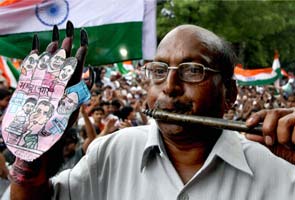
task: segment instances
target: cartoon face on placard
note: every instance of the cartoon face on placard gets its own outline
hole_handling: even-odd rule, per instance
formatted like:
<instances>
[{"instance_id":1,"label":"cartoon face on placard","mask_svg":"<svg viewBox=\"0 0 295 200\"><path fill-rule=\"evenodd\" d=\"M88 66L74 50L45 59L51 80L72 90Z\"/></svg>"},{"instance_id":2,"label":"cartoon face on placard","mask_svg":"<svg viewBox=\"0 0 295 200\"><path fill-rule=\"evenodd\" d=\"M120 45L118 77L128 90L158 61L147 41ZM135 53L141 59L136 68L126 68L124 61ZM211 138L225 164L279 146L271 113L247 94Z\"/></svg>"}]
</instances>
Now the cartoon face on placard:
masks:
<instances>
[{"instance_id":1,"label":"cartoon face on placard","mask_svg":"<svg viewBox=\"0 0 295 200\"><path fill-rule=\"evenodd\" d=\"M24 113L28 115L29 114L32 112L36 104L37 100L34 98L28 98L25 102L23 106L22 107L22 111L23 109Z\"/></svg>"},{"instance_id":2,"label":"cartoon face on placard","mask_svg":"<svg viewBox=\"0 0 295 200\"><path fill-rule=\"evenodd\" d=\"M42 54L41 54L39 59L38 68L42 70L47 69L49 66L50 54L46 52Z\"/></svg>"},{"instance_id":3,"label":"cartoon face on placard","mask_svg":"<svg viewBox=\"0 0 295 200\"><path fill-rule=\"evenodd\" d=\"M67 58L61 70L59 75L59 79L60 81L64 81L69 80L74 71L74 66L76 66L77 62L77 60L75 59L69 58L68 60Z\"/></svg>"},{"instance_id":4,"label":"cartoon face on placard","mask_svg":"<svg viewBox=\"0 0 295 200\"><path fill-rule=\"evenodd\" d=\"M27 75L33 72L29 72L33 70L34 70L38 63L38 58L40 57L36 54L32 54L28 56L23 60L23 61L21 65L21 73L25 75Z\"/></svg>"},{"instance_id":5,"label":"cartoon face on placard","mask_svg":"<svg viewBox=\"0 0 295 200\"><path fill-rule=\"evenodd\" d=\"M28 70L34 69L36 66L38 62L38 56L37 54L33 54L31 55L24 59L24 60L21 66Z\"/></svg>"},{"instance_id":6,"label":"cartoon face on placard","mask_svg":"<svg viewBox=\"0 0 295 200\"><path fill-rule=\"evenodd\" d=\"M72 93L68 94L69 95L63 97L59 103L59 105L57 111L59 114L64 115L68 114L68 113L76 107L77 107L79 99L78 100L78 95L75 93Z\"/></svg>"},{"instance_id":7,"label":"cartoon face on placard","mask_svg":"<svg viewBox=\"0 0 295 200\"><path fill-rule=\"evenodd\" d=\"M54 106L49 102L45 100L41 101L40 101L32 113L30 117L29 122L31 124L38 124L42 125L45 124L52 115L54 110Z\"/></svg>"},{"instance_id":8,"label":"cartoon face on placard","mask_svg":"<svg viewBox=\"0 0 295 200\"><path fill-rule=\"evenodd\" d=\"M50 59L49 63L50 65L50 71L59 71L61 68L64 62L66 57L66 53L64 49L59 49Z\"/></svg>"}]
</instances>

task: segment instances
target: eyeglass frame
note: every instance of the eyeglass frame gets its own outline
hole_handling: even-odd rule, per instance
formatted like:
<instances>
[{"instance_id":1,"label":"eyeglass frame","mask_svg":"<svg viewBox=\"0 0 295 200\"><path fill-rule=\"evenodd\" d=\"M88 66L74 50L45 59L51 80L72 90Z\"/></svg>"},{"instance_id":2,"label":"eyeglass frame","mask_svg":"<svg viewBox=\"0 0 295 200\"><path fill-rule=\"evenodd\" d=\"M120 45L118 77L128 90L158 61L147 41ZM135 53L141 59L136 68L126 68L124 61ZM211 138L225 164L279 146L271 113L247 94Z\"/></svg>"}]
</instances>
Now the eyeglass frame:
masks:
<instances>
[{"instance_id":1,"label":"eyeglass frame","mask_svg":"<svg viewBox=\"0 0 295 200\"><path fill-rule=\"evenodd\" d=\"M221 71L206 67L203 64L195 62L185 62L181 63L176 66L169 66L167 63L163 62L156 61L152 61L145 64L141 69L143 72L144 70L144 75L149 78L148 76L147 73L147 65L153 63L157 63L164 64L167 68L167 72L166 74L163 78L159 79L154 79L150 78L152 80L158 81L162 81L166 80L167 77L169 73L169 69L173 69L178 70L180 67L181 66L185 64L193 64L199 66L203 68L203 74L201 79L197 81L191 81L185 80L181 77L179 73L177 72L179 79L185 82L194 83L198 83L203 81L206 75L205 71L208 71L216 73L221 73Z\"/></svg>"}]
</instances>

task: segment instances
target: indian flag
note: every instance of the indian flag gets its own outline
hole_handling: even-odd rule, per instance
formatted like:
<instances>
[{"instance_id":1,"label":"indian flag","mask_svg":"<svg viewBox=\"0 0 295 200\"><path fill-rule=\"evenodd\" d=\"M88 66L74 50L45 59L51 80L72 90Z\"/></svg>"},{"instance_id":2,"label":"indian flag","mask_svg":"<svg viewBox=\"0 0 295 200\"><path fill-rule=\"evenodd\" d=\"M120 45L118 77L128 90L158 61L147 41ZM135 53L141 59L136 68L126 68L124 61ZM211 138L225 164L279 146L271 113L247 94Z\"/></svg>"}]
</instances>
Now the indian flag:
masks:
<instances>
[{"instance_id":1,"label":"indian flag","mask_svg":"<svg viewBox=\"0 0 295 200\"><path fill-rule=\"evenodd\" d=\"M126 61L118 63L117 64L116 62L115 67L117 67L119 72L123 75L130 73L128 72L132 72L134 71L134 67L132 63L132 61Z\"/></svg>"},{"instance_id":2,"label":"indian flag","mask_svg":"<svg viewBox=\"0 0 295 200\"><path fill-rule=\"evenodd\" d=\"M89 38L89 49L86 62L92 66L119 62L126 60L137 59L143 59L143 54L151 57L154 55L156 47L155 26L155 10L156 0L64 0L0 0L0 54L10 57L23 59L30 51L33 36L36 32L39 37L42 51L44 51L51 38L51 32L52 28L56 23L61 31L60 38L64 38L65 34L66 23L68 20L72 21L76 29L75 30L74 52L79 46L79 32L82 27L87 30ZM150 31L154 38L146 38ZM150 42L145 41L145 38L150 40ZM147 48L149 52L144 52Z\"/></svg>"},{"instance_id":3,"label":"indian flag","mask_svg":"<svg viewBox=\"0 0 295 200\"><path fill-rule=\"evenodd\" d=\"M281 73L280 64L279 60L278 53L275 53L273 64L271 68L250 69L243 69L242 65L237 65L234 70L234 77L237 81L238 85L263 85L274 84L276 80L277 80L282 76Z\"/></svg>"},{"instance_id":4,"label":"indian flag","mask_svg":"<svg viewBox=\"0 0 295 200\"><path fill-rule=\"evenodd\" d=\"M10 59L2 56L0 56L0 75L5 78L6 82L7 80L8 87L16 88L18 79L20 75L20 71L17 69L15 67Z\"/></svg>"}]
</instances>

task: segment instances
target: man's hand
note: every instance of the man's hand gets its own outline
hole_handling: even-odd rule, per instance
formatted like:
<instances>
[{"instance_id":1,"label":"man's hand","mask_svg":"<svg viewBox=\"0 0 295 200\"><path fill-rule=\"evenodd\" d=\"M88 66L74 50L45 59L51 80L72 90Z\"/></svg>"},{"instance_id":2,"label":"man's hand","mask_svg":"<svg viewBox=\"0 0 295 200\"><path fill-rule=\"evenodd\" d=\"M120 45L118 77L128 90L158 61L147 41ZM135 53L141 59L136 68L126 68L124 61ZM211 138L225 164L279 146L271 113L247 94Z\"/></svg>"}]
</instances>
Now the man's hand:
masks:
<instances>
[{"instance_id":1,"label":"man's hand","mask_svg":"<svg viewBox=\"0 0 295 200\"><path fill-rule=\"evenodd\" d=\"M251 140L259 142L266 145L273 153L282 158L294 164L295 164L295 128L294 130L295 122L295 110L291 108L287 109L283 108L279 108L281 109L263 110L258 112L251 115L246 122L246 126L252 127L262 122L263 124L263 135L259 136L250 134L246 134L246 137Z\"/></svg>"},{"instance_id":2,"label":"man's hand","mask_svg":"<svg viewBox=\"0 0 295 200\"><path fill-rule=\"evenodd\" d=\"M6 115L6 123L3 123L2 132L7 145L17 157L10 173L10 178L12 182L12 197L23 199L30 199L30 195L42 195L42 192L38 188L42 186L48 189L48 179L56 173L62 158L62 141L58 141L67 127L71 127L76 120L79 113L78 107L82 103L90 98L90 94L84 83L80 82L86 54L87 52L88 39L85 30L81 30L81 46L77 51L75 57L71 57L71 51L73 38L74 28L71 22L68 22L66 31L67 36L63 41L59 50L59 31L55 25L53 32L52 41L48 46L45 52L39 55L39 41L37 36L34 37L32 51L22 64L22 74L17 88L11 100ZM22 186L35 188L32 194L22 188ZM20 120L16 124L14 119ZM16 109L12 112L14 104ZM62 70L67 67L70 70ZM32 162L26 162L31 160L35 160ZM86 93L80 93L81 91Z\"/></svg>"},{"instance_id":3,"label":"man's hand","mask_svg":"<svg viewBox=\"0 0 295 200\"><path fill-rule=\"evenodd\" d=\"M33 161L49 149L60 139L68 124L71 115L81 104L90 99L90 94L86 84L82 81L80 81L87 48L87 34L83 29L81 32L81 46L77 52L76 57L71 57L71 49L73 37L73 25L68 21L67 28L67 35L62 44L61 48L58 48L58 43L59 33L56 25L53 31L53 41L48 47L46 51L39 55L38 52L38 39L36 35L33 44L33 49L31 53L23 62L21 66L21 75L15 92L12 97L7 110L3 119L3 125L2 127L3 137L10 151L17 157L27 161Z\"/></svg>"}]
</instances>

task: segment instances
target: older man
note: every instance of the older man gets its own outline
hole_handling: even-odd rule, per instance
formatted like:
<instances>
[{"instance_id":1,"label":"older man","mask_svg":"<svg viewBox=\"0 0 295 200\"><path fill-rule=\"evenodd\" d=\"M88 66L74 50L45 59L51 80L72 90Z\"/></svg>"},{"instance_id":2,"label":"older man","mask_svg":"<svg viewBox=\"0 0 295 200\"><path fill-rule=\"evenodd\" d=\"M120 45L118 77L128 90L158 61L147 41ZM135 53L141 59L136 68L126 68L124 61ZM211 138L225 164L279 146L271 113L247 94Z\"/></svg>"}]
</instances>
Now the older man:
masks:
<instances>
[{"instance_id":1,"label":"older man","mask_svg":"<svg viewBox=\"0 0 295 200\"><path fill-rule=\"evenodd\" d=\"M295 199L295 167L290 163L274 155L265 147L257 143L249 141L234 131L220 130L193 124L175 124L162 121L158 121L149 125L123 129L115 133L94 141L81 161L71 170L64 171L49 182L45 174L46 166L41 167L39 175L30 179L30 186L25 181L12 184L13 198L36 198L52 194L52 199L127 199L167 200L176 199L285 199ZM151 81L147 99L149 108L156 108L175 113L209 116L221 118L234 101L236 96L236 88L235 83L232 79L235 55L225 42L213 33L203 28L191 25L183 25L174 29L166 35L159 45L155 60L144 67L147 76ZM269 112L254 115L248 125L253 126L265 117ZM267 118L272 122L279 120L278 113L285 115L291 112L278 111ZM270 128L266 124L262 129L274 130L274 126ZM270 137L270 133L266 131L266 138ZM51 187L53 192L48 192ZM279 127L281 123L275 123Z\"/></svg>"}]
</instances>

